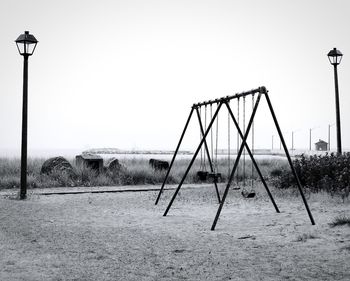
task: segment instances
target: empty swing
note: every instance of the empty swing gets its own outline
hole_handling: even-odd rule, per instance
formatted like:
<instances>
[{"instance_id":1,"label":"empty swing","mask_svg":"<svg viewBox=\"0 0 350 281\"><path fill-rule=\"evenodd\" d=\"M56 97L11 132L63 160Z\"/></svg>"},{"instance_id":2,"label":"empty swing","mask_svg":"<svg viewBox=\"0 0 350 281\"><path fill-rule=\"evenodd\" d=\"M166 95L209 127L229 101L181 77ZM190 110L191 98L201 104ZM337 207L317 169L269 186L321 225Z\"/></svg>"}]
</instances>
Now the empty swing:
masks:
<instances>
[{"instance_id":1,"label":"empty swing","mask_svg":"<svg viewBox=\"0 0 350 281\"><path fill-rule=\"evenodd\" d=\"M213 162L213 172L209 173L208 176L211 179L216 183L221 179L221 173L218 172L218 128L219 116L217 116L216 121L216 128L215 155L214 154L214 150L213 133L213 129L212 127L210 132L211 136L211 158ZM212 109L212 105L210 105L210 111L211 119L213 118Z\"/></svg>"},{"instance_id":2,"label":"empty swing","mask_svg":"<svg viewBox=\"0 0 350 281\"><path fill-rule=\"evenodd\" d=\"M202 181L206 181L208 176L208 173L206 165L206 154L203 148L201 146L200 153L200 167L198 172L197 173L197 177ZM207 106L205 106L204 123L204 131L206 131L207 127ZM200 114L200 118L202 119L202 111L200 106L199 110ZM202 139L203 135L201 129L200 132L200 140Z\"/></svg>"},{"instance_id":3,"label":"empty swing","mask_svg":"<svg viewBox=\"0 0 350 281\"><path fill-rule=\"evenodd\" d=\"M243 157L243 188L241 193L244 198L254 198L256 194L254 190L254 182L253 178L254 168L252 164L251 166L251 186L250 190L246 190L246 165L245 148L244 146ZM243 97L243 134L244 136L246 132L245 119L245 107L246 109L245 102L245 97ZM252 124L252 148L251 150L253 156L254 154L254 121ZM254 107L254 93L252 96L252 111Z\"/></svg>"},{"instance_id":4,"label":"empty swing","mask_svg":"<svg viewBox=\"0 0 350 281\"><path fill-rule=\"evenodd\" d=\"M230 127L231 117L230 113L228 110L227 131L228 131L227 138L227 148L228 152L227 159L227 169L228 167L227 175L229 178L231 171L231 131ZM237 167L237 182L236 186L233 186L232 189L234 190L238 190L240 189L238 183L239 179L238 178L238 165ZM238 155L239 145L239 135L237 131L237 153ZM237 118L238 122L239 122L239 115L238 113ZM239 113L239 103L237 103L238 105L238 111ZM230 101L228 101L228 104L230 104ZM239 98L238 99L239 101Z\"/></svg>"}]
</instances>

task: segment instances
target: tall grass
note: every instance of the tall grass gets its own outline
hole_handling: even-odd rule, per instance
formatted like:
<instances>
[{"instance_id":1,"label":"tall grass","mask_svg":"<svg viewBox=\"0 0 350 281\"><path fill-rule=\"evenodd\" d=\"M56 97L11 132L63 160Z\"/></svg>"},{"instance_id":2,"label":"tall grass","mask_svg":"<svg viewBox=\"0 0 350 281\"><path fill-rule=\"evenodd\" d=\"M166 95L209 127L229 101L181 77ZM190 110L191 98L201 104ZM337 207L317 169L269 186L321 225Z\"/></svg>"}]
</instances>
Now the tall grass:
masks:
<instances>
[{"instance_id":1,"label":"tall grass","mask_svg":"<svg viewBox=\"0 0 350 281\"><path fill-rule=\"evenodd\" d=\"M123 167L120 171L113 172L108 171L98 174L94 171L87 168L77 167L72 159L68 159L78 177L73 178L64 173L59 173L55 172L49 175L44 175L40 174L41 167L45 160L42 158L28 158L28 186L32 188L64 187L83 186L107 186L130 185L157 184L161 184L165 177L167 171L155 171L149 164L149 160L140 158L124 159L119 160ZM20 186L20 159L0 158L0 189L17 188ZM189 159L178 159L174 164L169 175L167 183L172 184L179 183L183 176L187 168L190 161ZM267 178L274 169L283 169L286 165L286 161L279 159L264 159L257 162L263 175ZM235 159L231 159L230 167L229 168L227 159L218 159L217 164L214 164L216 170L222 174L221 181L223 182L227 181ZM200 183L196 172L200 170L200 161L195 161L186 178L184 183ZM246 160L245 171L245 176L246 180L253 179L257 179L259 174L254 170L252 174L252 164L250 160ZM238 169L238 181L243 180L243 163L241 160ZM205 170L210 171L208 164Z\"/></svg>"},{"instance_id":2,"label":"tall grass","mask_svg":"<svg viewBox=\"0 0 350 281\"><path fill-rule=\"evenodd\" d=\"M20 183L20 159L16 158L11 159L7 158L0 158L0 188L14 188L19 187ZM45 159L37 158L33 159L29 158L27 162L27 171L28 175L27 180L29 187L35 187L37 180L37 176L40 172L41 167Z\"/></svg>"}]
</instances>

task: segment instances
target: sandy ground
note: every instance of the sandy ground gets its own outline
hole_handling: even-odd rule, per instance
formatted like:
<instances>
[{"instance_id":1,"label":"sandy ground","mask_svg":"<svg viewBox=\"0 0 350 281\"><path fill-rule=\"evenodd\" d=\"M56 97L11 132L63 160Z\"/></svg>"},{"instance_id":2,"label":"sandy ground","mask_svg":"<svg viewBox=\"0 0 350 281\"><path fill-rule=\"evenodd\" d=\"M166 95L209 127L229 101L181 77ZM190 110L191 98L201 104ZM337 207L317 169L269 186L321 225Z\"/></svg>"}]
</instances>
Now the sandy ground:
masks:
<instances>
[{"instance_id":1,"label":"sandy ground","mask_svg":"<svg viewBox=\"0 0 350 281\"><path fill-rule=\"evenodd\" d=\"M212 186L202 186L201 188L182 189L167 217L162 216L173 190L166 191L159 204L153 205L157 192L138 192L42 196L34 193L25 201L14 200L6 191L0 192L0 280L160 280L350 280L350 226L332 227L328 224L340 215L349 215L350 202L320 194L309 196L309 203L317 225L312 227L300 197L288 192L272 190L281 213L277 214L263 190L259 190L256 199L243 199L237 191L231 191L215 231L209 231L218 206Z\"/></svg>"}]
</instances>

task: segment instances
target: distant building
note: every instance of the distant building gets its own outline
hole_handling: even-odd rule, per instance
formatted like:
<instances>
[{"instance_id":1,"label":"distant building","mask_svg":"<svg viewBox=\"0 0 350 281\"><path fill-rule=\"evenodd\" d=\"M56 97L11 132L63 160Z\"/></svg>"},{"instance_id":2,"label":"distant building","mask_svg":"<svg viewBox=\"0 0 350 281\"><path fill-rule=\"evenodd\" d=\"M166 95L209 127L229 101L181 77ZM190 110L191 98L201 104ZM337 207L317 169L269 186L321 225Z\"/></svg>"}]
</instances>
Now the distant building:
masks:
<instances>
[{"instance_id":1,"label":"distant building","mask_svg":"<svg viewBox=\"0 0 350 281\"><path fill-rule=\"evenodd\" d=\"M327 151L328 149L328 143L320 139L319 140L319 141L315 143L315 150L320 151Z\"/></svg>"}]
</instances>

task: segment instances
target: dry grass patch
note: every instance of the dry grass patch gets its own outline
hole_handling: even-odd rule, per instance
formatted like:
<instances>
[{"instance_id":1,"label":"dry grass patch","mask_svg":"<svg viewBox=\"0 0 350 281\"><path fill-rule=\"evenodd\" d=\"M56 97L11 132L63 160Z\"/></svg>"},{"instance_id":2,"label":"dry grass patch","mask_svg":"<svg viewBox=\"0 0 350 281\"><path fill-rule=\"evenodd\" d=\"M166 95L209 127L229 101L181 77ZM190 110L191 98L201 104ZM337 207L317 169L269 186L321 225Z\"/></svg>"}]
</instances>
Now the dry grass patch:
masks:
<instances>
[{"instance_id":1,"label":"dry grass patch","mask_svg":"<svg viewBox=\"0 0 350 281\"><path fill-rule=\"evenodd\" d=\"M339 216L335 218L333 222L330 223L331 228L332 227L341 226L345 225L350 226L350 218L349 216L341 215L343 216Z\"/></svg>"}]
</instances>

